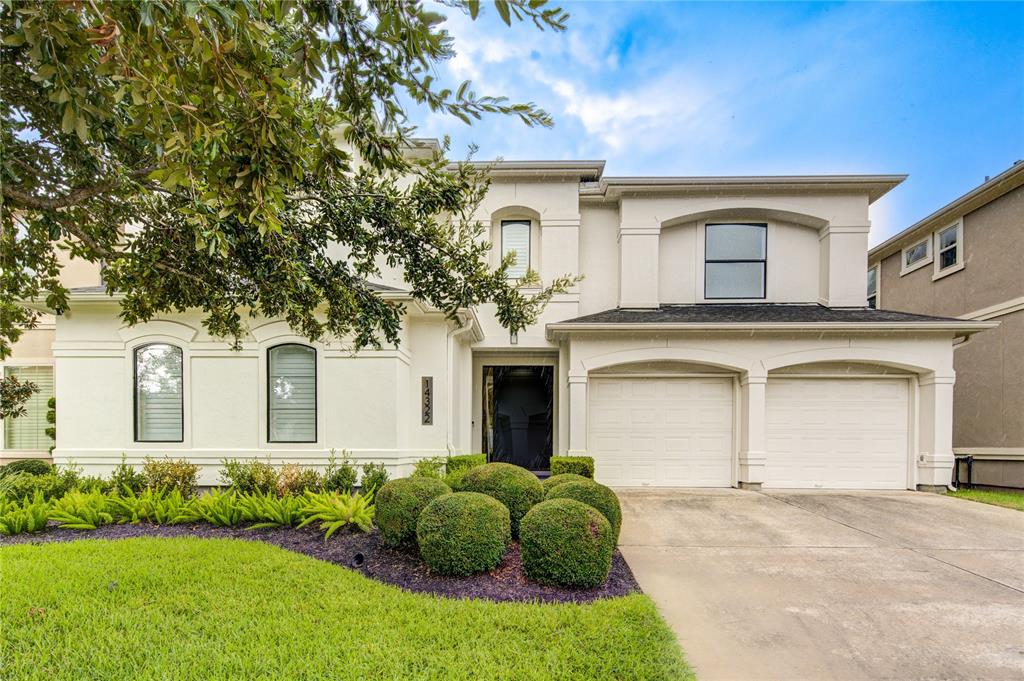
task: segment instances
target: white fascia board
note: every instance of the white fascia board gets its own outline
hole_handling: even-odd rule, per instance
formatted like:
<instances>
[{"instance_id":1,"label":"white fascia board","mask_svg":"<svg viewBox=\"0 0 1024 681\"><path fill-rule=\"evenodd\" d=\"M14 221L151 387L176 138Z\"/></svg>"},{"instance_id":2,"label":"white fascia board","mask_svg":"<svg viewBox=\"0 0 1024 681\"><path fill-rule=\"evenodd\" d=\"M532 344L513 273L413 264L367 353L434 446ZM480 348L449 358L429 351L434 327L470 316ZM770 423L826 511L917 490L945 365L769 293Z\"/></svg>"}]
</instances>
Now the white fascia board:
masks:
<instances>
[{"instance_id":1,"label":"white fascia board","mask_svg":"<svg viewBox=\"0 0 1024 681\"><path fill-rule=\"evenodd\" d=\"M999 326L998 322L954 322L921 322L917 323L885 322L862 323L830 322L805 323L797 322L747 323L642 323L634 324L612 323L549 323L546 328L549 335L561 333L623 331L635 332L643 331L660 332L670 331L685 332L729 332L786 331L825 332L837 331L848 332L864 332L891 331L912 333L922 331L955 331L960 335L968 335Z\"/></svg>"}]
</instances>

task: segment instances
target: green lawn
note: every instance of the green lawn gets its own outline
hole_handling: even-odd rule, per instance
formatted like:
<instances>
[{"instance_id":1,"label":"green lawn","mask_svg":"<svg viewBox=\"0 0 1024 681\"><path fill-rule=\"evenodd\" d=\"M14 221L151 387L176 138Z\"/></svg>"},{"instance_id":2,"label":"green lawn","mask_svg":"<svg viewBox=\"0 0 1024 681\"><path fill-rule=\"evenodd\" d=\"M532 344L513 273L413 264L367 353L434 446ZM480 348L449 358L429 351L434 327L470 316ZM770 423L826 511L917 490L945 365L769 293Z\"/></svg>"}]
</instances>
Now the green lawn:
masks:
<instances>
[{"instance_id":1,"label":"green lawn","mask_svg":"<svg viewBox=\"0 0 1024 681\"><path fill-rule=\"evenodd\" d=\"M646 596L636 595L584 605L503 604L449 600L404 592L334 565L261 543L236 540L142 539L10 546L0 549L0 571L3 581L0 597L0 679L210 679L214 678L315 679L692 679L673 635Z\"/></svg>"},{"instance_id":2,"label":"green lawn","mask_svg":"<svg viewBox=\"0 0 1024 681\"><path fill-rule=\"evenodd\" d=\"M949 496L954 496L960 498L1024 511L1024 492L1006 491L999 491L976 489L961 489L955 492L948 492Z\"/></svg>"}]
</instances>

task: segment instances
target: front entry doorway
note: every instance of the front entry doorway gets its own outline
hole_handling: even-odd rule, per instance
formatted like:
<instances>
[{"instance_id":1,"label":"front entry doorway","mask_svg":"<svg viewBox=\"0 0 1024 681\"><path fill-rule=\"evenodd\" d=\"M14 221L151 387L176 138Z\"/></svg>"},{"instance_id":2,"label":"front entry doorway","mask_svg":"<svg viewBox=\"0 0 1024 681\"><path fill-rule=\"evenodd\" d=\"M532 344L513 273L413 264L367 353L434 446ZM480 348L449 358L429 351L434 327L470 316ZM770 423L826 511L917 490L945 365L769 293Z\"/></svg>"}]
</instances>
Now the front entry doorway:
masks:
<instances>
[{"instance_id":1,"label":"front entry doorway","mask_svg":"<svg viewBox=\"0 0 1024 681\"><path fill-rule=\"evenodd\" d=\"M553 447L553 390L554 366L483 366L483 450L489 461L510 463L535 471L549 471Z\"/></svg>"}]
</instances>

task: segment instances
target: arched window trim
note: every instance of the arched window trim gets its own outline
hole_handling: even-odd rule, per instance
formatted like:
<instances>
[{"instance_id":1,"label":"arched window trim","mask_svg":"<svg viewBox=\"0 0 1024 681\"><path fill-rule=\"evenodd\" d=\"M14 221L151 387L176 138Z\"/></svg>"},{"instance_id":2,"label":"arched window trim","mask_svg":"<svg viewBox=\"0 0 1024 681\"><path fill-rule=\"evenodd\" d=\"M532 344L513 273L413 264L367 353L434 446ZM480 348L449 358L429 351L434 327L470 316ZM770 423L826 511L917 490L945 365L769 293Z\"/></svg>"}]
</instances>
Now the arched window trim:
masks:
<instances>
[{"instance_id":1,"label":"arched window trim","mask_svg":"<svg viewBox=\"0 0 1024 681\"><path fill-rule=\"evenodd\" d=\"M133 441L137 443L183 443L185 434L185 418L184 401L186 389L185 382L185 353L182 347L173 343L157 340L135 346L132 350L132 365L133 369L132 380L133 408L132 412L133 430ZM165 346L176 349L181 359L181 369L180 374L181 388L179 392L180 434L178 439L159 440L141 439L139 428L140 424L139 401L139 355L141 351L154 346Z\"/></svg>"},{"instance_id":2,"label":"arched window trim","mask_svg":"<svg viewBox=\"0 0 1024 681\"><path fill-rule=\"evenodd\" d=\"M295 342L282 342L266 348L266 443L271 444L313 444L319 442L319 354L317 348L311 345ZM273 425L271 404L273 391L272 380L273 380L271 355L274 350L291 346L305 348L313 351L313 408L314 412L313 427L313 440L273 440Z\"/></svg>"}]
</instances>

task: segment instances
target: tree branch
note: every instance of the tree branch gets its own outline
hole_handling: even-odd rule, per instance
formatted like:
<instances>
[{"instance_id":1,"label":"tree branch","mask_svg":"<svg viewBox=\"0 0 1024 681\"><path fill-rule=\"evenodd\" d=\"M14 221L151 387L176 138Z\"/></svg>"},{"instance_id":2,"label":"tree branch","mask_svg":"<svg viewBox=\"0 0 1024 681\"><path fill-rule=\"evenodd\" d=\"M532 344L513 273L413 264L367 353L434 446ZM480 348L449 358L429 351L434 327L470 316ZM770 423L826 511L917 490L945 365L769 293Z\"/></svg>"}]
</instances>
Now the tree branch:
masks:
<instances>
[{"instance_id":1,"label":"tree branch","mask_svg":"<svg viewBox=\"0 0 1024 681\"><path fill-rule=\"evenodd\" d=\"M80 185L71 189L68 193L57 197L40 197L4 183L2 190L3 197L15 203L21 208L32 210L56 210L73 206L110 191L118 185L119 180L110 180L102 182ZM158 164L141 168L130 172L129 177L136 180L145 177L158 168Z\"/></svg>"}]
</instances>

